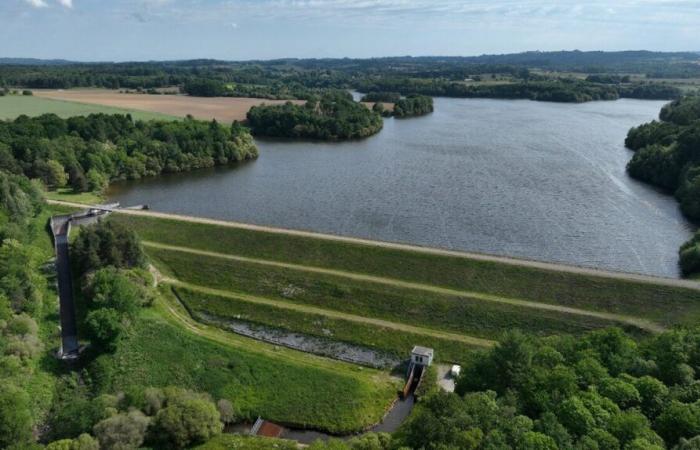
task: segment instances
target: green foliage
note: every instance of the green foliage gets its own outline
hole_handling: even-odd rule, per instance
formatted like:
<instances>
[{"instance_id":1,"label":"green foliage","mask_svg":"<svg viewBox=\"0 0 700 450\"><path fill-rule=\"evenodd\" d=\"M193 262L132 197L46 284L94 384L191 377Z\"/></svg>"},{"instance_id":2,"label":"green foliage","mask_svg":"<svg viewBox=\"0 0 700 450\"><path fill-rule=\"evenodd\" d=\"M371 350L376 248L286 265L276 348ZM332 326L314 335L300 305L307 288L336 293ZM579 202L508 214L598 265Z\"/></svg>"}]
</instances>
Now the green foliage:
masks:
<instances>
[{"instance_id":1,"label":"green foliage","mask_svg":"<svg viewBox=\"0 0 700 450\"><path fill-rule=\"evenodd\" d=\"M117 268L136 268L145 266L145 258L136 235L133 231L115 221L105 220L92 225L81 227L78 236L71 246L71 254L73 267L77 268L77 274L83 274L104 267L111 266Z\"/></svg>"},{"instance_id":2,"label":"green foliage","mask_svg":"<svg viewBox=\"0 0 700 450\"><path fill-rule=\"evenodd\" d=\"M681 246L679 251L680 261L680 265L684 274L689 275L695 273L700 272L700 232L696 232L692 238Z\"/></svg>"},{"instance_id":3,"label":"green foliage","mask_svg":"<svg viewBox=\"0 0 700 450\"><path fill-rule=\"evenodd\" d=\"M700 118L700 96L685 96L685 97L678 99L663 107L660 113L660 119L665 122L669 122L678 125L689 125L696 121Z\"/></svg>"},{"instance_id":4,"label":"green foliage","mask_svg":"<svg viewBox=\"0 0 700 450\"><path fill-rule=\"evenodd\" d=\"M673 143L677 137L680 130L677 125L667 122L653 121L630 129L626 138L625 143L626 147L636 151L641 149L649 145L654 144L666 147Z\"/></svg>"},{"instance_id":5,"label":"green foliage","mask_svg":"<svg viewBox=\"0 0 700 450\"><path fill-rule=\"evenodd\" d=\"M438 375L437 370L435 366L429 366L424 369L424 373L422 375L421 381L419 385L416 389L414 393L415 397L419 399L437 392L440 388L438 384Z\"/></svg>"},{"instance_id":6,"label":"green foliage","mask_svg":"<svg viewBox=\"0 0 700 450\"><path fill-rule=\"evenodd\" d=\"M401 94L397 92L380 92L376 91L374 92L370 92L364 95L361 100L362 102L383 103L394 103L398 102L401 98Z\"/></svg>"},{"instance_id":7,"label":"green foliage","mask_svg":"<svg viewBox=\"0 0 700 450\"><path fill-rule=\"evenodd\" d=\"M348 93L327 93L319 100L310 100L303 106L293 104L289 102L283 105L268 106L264 105L251 108L247 115L248 122L254 135L262 136L333 140L353 139L367 137L380 131L383 125L382 119L380 115L361 104L354 102Z\"/></svg>"},{"instance_id":8,"label":"green foliage","mask_svg":"<svg viewBox=\"0 0 700 450\"><path fill-rule=\"evenodd\" d=\"M124 327L121 315L115 309L107 308L99 308L89 312L86 317L84 323L86 327L86 334L97 347L110 351L114 350L116 341L124 331Z\"/></svg>"},{"instance_id":9,"label":"green foliage","mask_svg":"<svg viewBox=\"0 0 700 450\"><path fill-rule=\"evenodd\" d=\"M468 449L520 447L530 449L536 442L551 444L551 438L545 440L537 433L533 433L533 422L526 417L516 414L511 407L497 402L495 392L481 392L469 394L463 397L442 392L438 392L422 401L395 437L399 444L414 448L436 449L445 448L464 448Z\"/></svg>"},{"instance_id":10,"label":"green foliage","mask_svg":"<svg viewBox=\"0 0 700 450\"><path fill-rule=\"evenodd\" d=\"M134 121L130 115L92 114L86 117L74 117L62 119L52 113L33 118L21 116L13 121L0 121L0 168L23 173L31 178L41 178L50 188L65 185L67 172L69 183L74 190L80 192L90 189L102 189L108 180L137 178L156 175L165 172L178 172L219 165L255 158L258 153L252 138L244 127L224 127L213 121L208 123L191 119L180 121Z\"/></svg>"},{"instance_id":11,"label":"green foliage","mask_svg":"<svg viewBox=\"0 0 700 450\"><path fill-rule=\"evenodd\" d=\"M664 439L667 443L675 443L682 437L688 438L700 434L700 407L697 403L689 404L685 404L675 400L664 406L663 410L656 420L655 427L658 432Z\"/></svg>"},{"instance_id":12,"label":"green foliage","mask_svg":"<svg viewBox=\"0 0 700 450\"><path fill-rule=\"evenodd\" d=\"M175 392L167 392L165 407L157 412L155 418L154 427L157 439L168 444L169 448L183 448L204 442L222 432L223 426L220 420L220 415L215 405L208 400L180 391Z\"/></svg>"},{"instance_id":13,"label":"green foliage","mask_svg":"<svg viewBox=\"0 0 700 450\"><path fill-rule=\"evenodd\" d=\"M485 294L599 311L620 312L670 325L681 323L691 324L700 319L700 294L693 290L544 270L470 259L300 236L295 236L230 227L130 215L115 215L110 220L119 221L137 233L144 240L214 252L231 252L241 256L340 270ZM372 302L364 300L369 295L363 283L353 282L351 286L364 288L357 295L341 297L339 292L323 291L323 308L334 305L361 313L380 310L403 315L415 308L427 310L425 317L436 317L437 329L451 322L464 331L466 322L469 329L490 329L498 335L504 327L540 332L553 323L543 310L534 316L531 309L524 310L510 305L495 305L490 302L476 301L446 300L449 304L471 313L443 314L441 308L432 307L433 303L425 301L426 296L407 289L396 291L400 297L391 296L391 302L384 296ZM278 276L279 270L194 255L168 252L168 266L178 271L177 276L196 284L224 288L237 285L253 288L267 296L271 290L278 295L293 272L287 271L275 290L276 283L260 284L260 277ZM328 288L339 283L335 278L305 274L293 277L293 285L314 287L303 294L304 298L316 292L319 286ZM594 318L570 317L555 314L556 321L569 331L601 326L602 322ZM320 281L334 280L330 286ZM152 257L157 250L149 248ZM339 301L329 302L334 297Z\"/></svg>"},{"instance_id":14,"label":"green foliage","mask_svg":"<svg viewBox=\"0 0 700 450\"><path fill-rule=\"evenodd\" d=\"M700 396L690 393L696 384L695 373L700 367L700 328L669 331L647 339L638 345L623 333L615 329L592 332L579 339L563 336L533 339L517 333L508 333L496 347L473 359L464 367L456 391L466 397L492 392L493 402L498 405L513 404L516 412L537 420L533 430L548 436L561 448L596 448L671 448L683 439L689 439L700 434ZM418 425L412 423L410 433L424 432ZM483 423L478 427L487 435L489 429ZM465 431L472 425L461 425L454 428ZM461 415L442 405L447 413ZM443 436L437 442L447 442Z\"/></svg>"},{"instance_id":15,"label":"green foliage","mask_svg":"<svg viewBox=\"0 0 700 450\"><path fill-rule=\"evenodd\" d=\"M331 275L311 273L205 256L148 247L147 252L160 269L167 271L177 279L199 286L244 293L283 302L290 302L363 316L379 318L439 330L495 339L507 328L519 328L544 335L560 332L581 333L593 328L606 327L610 322L594 318L572 316L554 311L540 311L533 315L531 309L491 302L467 296L463 298L437 292L430 292ZM311 328L314 324L302 325L299 315L285 317L285 310L266 318L263 312L272 309L261 307L257 313L242 305L227 304L228 299L189 296L197 312L211 312L224 318L233 316L235 310L245 312L247 316L264 323L285 328ZM374 338L380 339L380 335L368 335L364 341L376 346L396 352L409 336L396 336L385 343L374 344ZM340 329L341 339L354 340L355 329ZM458 350L449 351L450 355L459 356L465 353ZM343 323L333 322L337 329L343 327ZM279 318L278 325L272 318Z\"/></svg>"},{"instance_id":16,"label":"green foliage","mask_svg":"<svg viewBox=\"0 0 700 450\"><path fill-rule=\"evenodd\" d=\"M29 397L25 391L13 385L6 382L0 381L2 384L2 389L0 389L0 447L5 448L13 444L18 444L29 443L32 438L32 419L30 409L30 401Z\"/></svg>"},{"instance_id":17,"label":"green foliage","mask_svg":"<svg viewBox=\"0 0 700 450\"><path fill-rule=\"evenodd\" d=\"M471 346L446 339L435 338L367 324L363 324L316 314L310 314L282 309L276 307L257 304L196 292L183 288L176 288L178 296L197 319L205 322L213 316L222 320L241 320L274 328L332 340L365 346L403 359L408 355L412 347L418 342L435 349L440 361L462 361L467 359L473 350Z\"/></svg>"},{"instance_id":18,"label":"green foliage","mask_svg":"<svg viewBox=\"0 0 700 450\"><path fill-rule=\"evenodd\" d=\"M251 436L232 434L222 434L201 445L192 448L195 450L285 450L297 450L297 443L293 441L279 439Z\"/></svg>"},{"instance_id":19,"label":"green foliage","mask_svg":"<svg viewBox=\"0 0 700 450\"><path fill-rule=\"evenodd\" d=\"M192 96L207 97L223 96L227 92L226 85L222 82L214 80L202 79L193 79L184 84L184 92Z\"/></svg>"},{"instance_id":20,"label":"green foliage","mask_svg":"<svg viewBox=\"0 0 700 450\"><path fill-rule=\"evenodd\" d=\"M134 398L147 387L159 387L172 385L209 393L213 396L229 400L241 419L253 420L260 416L279 422L310 426L339 433L359 430L380 420L396 391L396 386L378 378L379 373L339 364L326 368L308 364L303 355L285 356L284 352L249 339L242 340L239 346L224 345L196 335L167 321L151 310L145 309L120 342L114 354L102 355L91 365L90 372L99 392L125 392Z\"/></svg>"},{"instance_id":21,"label":"green foliage","mask_svg":"<svg viewBox=\"0 0 700 450\"><path fill-rule=\"evenodd\" d=\"M700 95L689 95L668 104L661 110L660 117L663 122L653 122L631 129L626 140L626 145L636 151L627 168L631 176L661 187L674 193L684 214L695 220L700 219ZM697 245L697 236L680 247L679 253L681 269L685 275L690 275L700 270L700 250Z\"/></svg>"},{"instance_id":22,"label":"green foliage","mask_svg":"<svg viewBox=\"0 0 700 450\"><path fill-rule=\"evenodd\" d=\"M127 413L122 413L106 418L95 425L94 429L94 433L99 441L101 450L118 450L135 448L139 448L143 442L149 425L150 419L139 411L135 410Z\"/></svg>"},{"instance_id":23,"label":"green foliage","mask_svg":"<svg viewBox=\"0 0 700 450\"><path fill-rule=\"evenodd\" d=\"M619 92L620 97L625 98L631 98L653 100L663 100L676 99L682 96L682 91L677 87L666 84L658 83L637 83L620 87Z\"/></svg>"},{"instance_id":24,"label":"green foliage","mask_svg":"<svg viewBox=\"0 0 700 450\"><path fill-rule=\"evenodd\" d=\"M148 280L140 279L137 273L121 271L110 266L96 272L87 278L87 285L85 289L85 296L88 300L87 307L88 311L84 321L86 334L97 348L108 351L113 351L120 336L128 329L128 325L135 319L141 306L149 306L154 296L146 284Z\"/></svg>"},{"instance_id":25,"label":"green foliage","mask_svg":"<svg viewBox=\"0 0 700 450\"><path fill-rule=\"evenodd\" d=\"M15 240L5 240L0 247L0 292L8 301L13 311L17 313L26 312L32 314L37 312L41 305L42 299L42 291L40 287L45 283L39 274L33 261L31 249Z\"/></svg>"},{"instance_id":26,"label":"green foliage","mask_svg":"<svg viewBox=\"0 0 700 450\"><path fill-rule=\"evenodd\" d=\"M10 174L2 170L0 170L0 228L0 237L5 238L9 237L18 238L18 236L27 234L22 230L29 225L29 220L40 212L42 204L42 196L41 192L36 185L31 183L24 177ZM3 161L3 148L0 142L0 165ZM0 167L0 169L8 169L15 163L8 162L6 167Z\"/></svg>"},{"instance_id":27,"label":"green foliage","mask_svg":"<svg viewBox=\"0 0 700 450\"><path fill-rule=\"evenodd\" d=\"M433 100L431 97L423 95L417 95L410 95L397 101L394 105L393 115L397 117L408 117L424 115L433 112Z\"/></svg>"},{"instance_id":28,"label":"green foliage","mask_svg":"<svg viewBox=\"0 0 700 450\"><path fill-rule=\"evenodd\" d=\"M539 101L566 102L583 102L597 100L613 100L619 98L620 93L616 87L571 79L520 81L512 83L474 85L455 80L410 78L403 77L387 78L368 80L362 83L358 87L362 92L385 91L394 91L405 95L414 94L419 94L427 96L438 96L468 98L488 98L527 99Z\"/></svg>"},{"instance_id":29,"label":"green foliage","mask_svg":"<svg viewBox=\"0 0 700 450\"><path fill-rule=\"evenodd\" d=\"M94 438L88 434L83 433L77 439L65 439L48 444L45 448L45 450L99 450L99 442Z\"/></svg>"}]
</instances>

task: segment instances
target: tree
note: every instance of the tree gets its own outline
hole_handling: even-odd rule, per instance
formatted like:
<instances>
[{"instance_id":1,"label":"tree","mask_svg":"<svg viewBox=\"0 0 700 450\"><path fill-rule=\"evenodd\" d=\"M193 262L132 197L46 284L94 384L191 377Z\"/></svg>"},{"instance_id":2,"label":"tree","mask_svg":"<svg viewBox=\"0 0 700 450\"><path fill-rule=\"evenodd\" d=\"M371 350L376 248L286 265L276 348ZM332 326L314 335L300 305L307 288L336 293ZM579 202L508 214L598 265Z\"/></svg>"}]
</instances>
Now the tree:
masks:
<instances>
[{"instance_id":1,"label":"tree","mask_svg":"<svg viewBox=\"0 0 700 450\"><path fill-rule=\"evenodd\" d=\"M108 183L108 179L104 174L93 168L86 173L88 191L97 192L101 192L107 187Z\"/></svg>"},{"instance_id":2,"label":"tree","mask_svg":"<svg viewBox=\"0 0 700 450\"><path fill-rule=\"evenodd\" d=\"M103 420L96 424L94 428L94 433L100 444L101 450L121 450L134 449L140 447L144 440L145 434L149 424L149 418L139 411L135 410L127 413L121 413Z\"/></svg>"},{"instance_id":3,"label":"tree","mask_svg":"<svg viewBox=\"0 0 700 450\"><path fill-rule=\"evenodd\" d=\"M0 447L4 448L14 444L19 444L31 442L32 437L32 420L29 397L25 391L15 386L7 381L3 381L3 389L0 390Z\"/></svg>"},{"instance_id":4,"label":"tree","mask_svg":"<svg viewBox=\"0 0 700 450\"><path fill-rule=\"evenodd\" d=\"M68 180L68 177L62 165L57 161L53 160L49 160L45 162L41 161L37 163L36 169L38 177L42 179L46 185L52 188L61 187L65 186Z\"/></svg>"},{"instance_id":5,"label":"tree","mask_svg":"<svg viewBox=\"0 0 700 450\"><path fill-rule=\"evenodd\" d=\"M117 268L126 268L143 267L145 263L145 257L141 248L136 234L131 230L117 222L109 220L104 220L93 225L82 227L78 236L71 248L71 255L80 274L110 266Z\"/></svg>"},{"instance_id":6,"label":"tree","mask_svg":"<svg viewBox=\"0 0 700 450\"><path fill-rule=\"evenodd\" d=\"M88 434L83 433L77 439L65 439L52 442L45 447L45 450L99 450L99 444L97 440Z\"/></svg>"},{"instance_id":7,"label":"tree","mask_svg":"<svg viewBox=\"0 0 700 450\"><path fill-rule=\"evenodd\" d=\"M85 320L86 330L92 342L100 348L112 352L115 348L117 340L124 331L121 315L118 311L112 308L99 308L88 313Z\"/></svg>"},{"instance_id":8,"label":"tree","mask_svg":"<svg viewBox=\"0 0 700 450\"><path fill-rule=\"evenodd\" d=\"M649 422L647 418L637 411L633 410L621 412L610 419L609 430L620 442L622 446L638 438L644 438L653 433L649 427Z\"/></svg>"},{"instance_id":9,"label":"tree","mask_svg":"<svg viewBox=\"0 0 700 450\"><path fill-rule=\"evenodd\" d=\"M700 434L700 405L694 404L686 404L673 400L661 413L653 425L661 437L667 442L672 445L678 442L682 438L690 438Z\"/></svg>"},{"instance_id":10,"label":"tree","mask_svg":"<svg viewBox=\"0 0 700 450\"><path fill-rule=\"evenodd\" d=\"M516 446L516 450L559 450L554 440L550 437L541 433L533 432L531 431L524 434Z\"/></svg>"},{"instance_id":11,"label":"tree","mask_svg":"<svg viewBox=\"0 0 700 450\"><path fill-rule=\"evenodd\" d=\"M235 421L237 417L236 412L233 405L229 400L225 399L220 399L216 404L218 412L219 412L221 421L225 424L231 423Z\"/></svg>"},{"instance_id":12,"label":"tree","mask_svg":"<svg viewBox=\"0 0 700 450\"><path fill-rule=\"evenodd\" d=\"M668 400L669 390L662 382L657 379L647 375L637 379L633 382L640 396L642 412L649 418L654 419L661 411L664 405Z\"/></svg>"},{"instance_id":13,"label":"tree","mask_svg":"<svg viewBox=\"0 0 700 450\"><path fill-rule=\"evenodd\" d=\"M580 436L587 434L595 427L595 420L593 416L581 400L577 397L570 397L559 405L557 417L565 427L575 435Z\"/></svg>"},{"instance_id":14,"label":"tree","mask_svg":"<svg viewBox=\"0 0 700 450\"><path fill-rule=\"evenodd\" d=\"M207 440L220 433L223 428L216 406L211 402L202 398L197 398L185 394L180 393L169 396L166 407L157 412L155 418L154 429L158 440L167 443L176 448L184 448Z\"/></svg>"},{"instance_id":15,"label":"tree","mask_svg":"<svg viewBox=\"0 0 700 450\"><path fill-rule=\"evenodd\" d=\"M618 378L605 378L599 382L600 393L614 401L620 408L625 409L639 405L641 400L640 395L634 385Z\"/></svg>"}]
</instances>

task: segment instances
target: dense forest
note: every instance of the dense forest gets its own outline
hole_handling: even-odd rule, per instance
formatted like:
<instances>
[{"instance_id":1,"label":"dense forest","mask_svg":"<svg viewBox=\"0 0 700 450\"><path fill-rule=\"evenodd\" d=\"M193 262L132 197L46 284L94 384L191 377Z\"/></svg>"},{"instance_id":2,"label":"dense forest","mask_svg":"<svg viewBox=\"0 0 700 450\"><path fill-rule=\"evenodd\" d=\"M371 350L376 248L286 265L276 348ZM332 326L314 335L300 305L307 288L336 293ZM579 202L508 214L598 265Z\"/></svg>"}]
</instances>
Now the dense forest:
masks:
<instances>
[{"instance_id":1,"label":"dense forest","mask_svg":"<svg viewBox=\"0 0 700 450\"><path fill-rule=\"evenodd\" d=\"M562 336L535 338L515 331L507 333L493 349L477 354L463 369L454 393L446 393L435 388L427 388L407 422L393 435L370 435L365 438L365 449L488 450L696 450L700 443L700 382L697 377L700 367L700 329L680 329L666 332L639 342L617 329L590 332L582 337ZM337 450L358 448L338 441L326 444L316 443L311 449L331 448Z\"/></svg>"},{"instance_id":2,"label":"dense forest","mask_svg":"<svg viewBox=\"0 0 700 450\"><path fill-rule=\"evenodd\" d=\"M675 99L682 94L678 88L669 85L636 83L630 85L606 84L565 78L554 80L538 78L522 81L485 84L475 84L470 82L439 79L387 78L361 82L358 86L359 90L365 92L381 92L392 91L407 95L413 93L434 96L473 98L528 99L538 101L565 102L583 102L599 100L613 100L623 97L645 99Z\"/></svg>"},{"instance_id":3,"label":"dense forest","mask_svg":"<svg viewBox=\"0 0 700 450\"><path fill-rule=\"evenodd\" d=\"M394 104L393 115L400 118L425 115L433 112L433 99L429 96L413 94L399 100Z\"/></svg>"},{"instance_id":4,"label":"dense forest","mask_svg":"<svg viewBox=\"0 0 700 450\"><path fill-rule=\"evenodd\" d=\"M368 94L373 91L390 91L404 95L415 93L436 96L516 98L527 98L535 100L575 102L623 97L672 99L680 95L675 88L651 79L661 77L684 78L700 77L699 55L691 53L619 52L531 52L508 55L486 55L475 57L395 57L364 59L290 59L237 62L206 60L130 63L73 63L57 61L50 64L29 60L0 60L0 87L12 87L65 89L79 87L100 87L114 89L138 89L154 93L156 88L179 86L183 92L199 96L238 96L274 99L298 99L309 100L329 89L357 89ZM558 75L547 75L551 70L595 75L586 81L571 77L560 79ZM465 80L480 81L483 76L508 82L469 85ZM627 75L631 73L647 76L647 82L631 81Z\"/></svg>"},{"instance_id":5,"label":"dense forest","mask_svg":"<svg viewBox=\"0 0 700 450\"><path fill-rule=\"evenodd\" d=\"M138 178L168 172L178 172L247 160L257 156L257 149L248 130L238 124L226 127L214 122L203 122L188 118L182 121L134 121L129 115L108 115L100 114L62 119L54 115L47 114L34 118L22 116L13 121L0 121L0 169L38 179L51 189L68 185L78 192L102 190L111 180Z\"/></svg>"},{"instance_id":6,"label":"dense forest","mask_svg":"<svg viewBox=\"0 0 700 450\"><path fill-rule=\"evenodd\" d=\"M618 329L591 332L581 338L562 336L546 338L531 338L516 332L507 333L496 347L474 359L465 367L457 385L456 394L437 394L423 401L399 435L400 440L414 448L507 449L638 449L651 450L668 448L695 449L700 441L700 394L696 375L700 369L700 330L672 330L638 343Z\"/></svg>"},{"instance_id":7,"label":"dense forest","mask_svg":"<svg viewBox=\"0 0 700 450\"><path fill-rule=\"evenodd\" d=\"M290 102L282 105L262 105L251 108L247 115L248 124L255 136L279 137L330 140L341 140L367 137L380 131L383 126L381 115L359 103L353 101L352 96L346 92L329 92L317 100L311 100L302 105L297 105Z\"/></svg>"},{"instance_id":8,"label":"dense forest","mask_svg":"<svg viewBox=\"0 0 700 450\"><path fill-rule=\"evenodd\" d=\"M654 121L629 130L625 145L636 152L627 167L629 174L633 177L655 185L673 193L679 201L683 213L696 222L700 219L700 96L695 95L684 97L665 106L660 112L660 121ZM700 271L700 234L697 235L682 247L680 253L681 268L686 276Z\"/></svg>"}]
</instances>

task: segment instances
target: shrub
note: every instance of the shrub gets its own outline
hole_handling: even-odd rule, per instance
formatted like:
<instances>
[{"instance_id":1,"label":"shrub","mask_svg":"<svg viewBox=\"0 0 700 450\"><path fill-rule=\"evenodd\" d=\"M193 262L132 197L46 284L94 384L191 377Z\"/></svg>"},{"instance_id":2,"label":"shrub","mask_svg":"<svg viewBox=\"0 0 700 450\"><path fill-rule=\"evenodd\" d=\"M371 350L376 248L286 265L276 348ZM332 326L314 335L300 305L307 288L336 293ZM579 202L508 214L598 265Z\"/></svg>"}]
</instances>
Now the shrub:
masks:
<instances>
[{"instance_id":1,"label":"shrub","mask_svg":"<svg viewBox=\"0 0 700 450\"><path fill-rule=\"evenodd\" d=\"M168 400L168 405L156 414L154 427L157 440L168 443L176 448L184 448L194 444L202 443L221 432L223 428L217 408L209 401L199 398L172 398Z\"/></svg>"},{"instance_id":2,"label":"shrub","mask_svg":"<svg viewBox=\"0 0 700 450\"><path fill-rule=\"evenodd\" d=\"M93 225L82 227L71 249L71 254L79 273L82 274L105 267L110 266L117 268L132 268L145 266L145 257L135 233L119 223L111 220L104 220Z\"/></svg>"},{"instance_id":3,"label":"shrub","mask_svg":"<svg viewBox=\"0 0 700 450\"><path fill-rule=\"evenodd\" d=\"M119 450L134 449L140 447L144 440L145 434L149 424L149 418L139 411L131 411L128 413L121 413L103 420L96 424L94 428L94 433L99 441L101 450Z\"/></svg>"},{"instance_id":4,"label":"shrub","mask_svg":"<svg viewBox=\"0 0 700 450\"><path fill-rule=\"evenodd\" d=\"M29 442L32 437L32 417L31 417L29 396L26 392L7 382L3 381L2 389L0 389L0 448L5 448L10 446Z\"/></svg>"}]
</instances>

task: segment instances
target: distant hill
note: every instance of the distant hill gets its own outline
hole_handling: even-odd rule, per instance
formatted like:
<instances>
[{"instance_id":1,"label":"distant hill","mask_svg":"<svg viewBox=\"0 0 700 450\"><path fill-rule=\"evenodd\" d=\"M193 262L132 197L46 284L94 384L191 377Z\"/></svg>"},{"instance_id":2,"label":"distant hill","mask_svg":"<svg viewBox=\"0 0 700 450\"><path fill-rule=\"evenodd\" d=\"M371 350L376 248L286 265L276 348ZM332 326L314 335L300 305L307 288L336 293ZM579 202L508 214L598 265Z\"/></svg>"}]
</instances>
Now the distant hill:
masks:
<instances>
[{"instance_id":1,"label":"distant hill","mask_svg":"<svg viewBox=\"0 0 700 450\"><path fill-rule=\"evenodd\" d=\"M268 60L250 60L246 61L222 60L202 58L181 60L108 62L104 61L79 62L61 59L14 58L0 57L0 65L27 65L38 66L61 65L84 65L103 64L132 65L137 64L175 66L198 66L202 67L235 64L256 63L264 65L276 65L281 64L307 66L321 65L326 66L342 66L355 64L368 65L381 65L389 63L403 63L484 64L517 65L529 67L549 67L559 69L581 69L598 66L603 67L637 65L646 65L652 63L700 63L700 52L657 52L642 50L620 51L588 51L573 50L569 51L533 51L505 54L485 54L474 56L393 56L370 58L287 58Z\"/></svg>"},{"instance_id":2,"label":"distant hill","mask_svg":"<svg viewBox=\"0 0 700 450\"><path fill-rule=\"evenodd\" d=\"M60 65L67 65L74 64L76 63L68 60L60 59L50 59L24 58L20 58L0 57L0 65L18 65L37 66Z\"/></svg>"}]
</instances>

